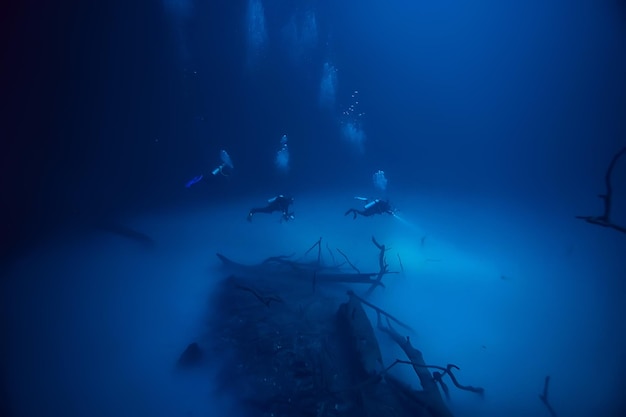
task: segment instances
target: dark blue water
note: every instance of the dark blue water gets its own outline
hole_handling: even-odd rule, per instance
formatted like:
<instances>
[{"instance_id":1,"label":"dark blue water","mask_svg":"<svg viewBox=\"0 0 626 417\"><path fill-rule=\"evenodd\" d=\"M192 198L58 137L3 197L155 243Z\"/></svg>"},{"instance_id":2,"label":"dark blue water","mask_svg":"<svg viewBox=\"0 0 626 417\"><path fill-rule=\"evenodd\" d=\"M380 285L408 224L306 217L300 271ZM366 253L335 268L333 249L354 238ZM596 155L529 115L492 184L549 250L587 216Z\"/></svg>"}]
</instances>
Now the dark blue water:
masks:
<instances>
[{"instance_id":1,"label":"dark blue water","mask_svg":"<svg viewBox=\"0 0 626 417\"><path fill-rule=\"evenodd\" d=\"M204 294L212 288L203 279L208 253L228 251L250 261L279 253L306 250L320 235L354 251L354 258L373 263L369 239L372 233L389 242L415 277L390 288L374 301L394 307L424 333L421 345L433 362L462 361L464 377L494 393L484 403L462 395L450 407L456 416L549 415L537 397L545 375L552 374L553 404L559 415L617 415L624 410L626 327L626 233L577 220L575 215L601 215L605 173L612 157L626 145L626 4L623 0L465 1L158 0L94 4L69 0L52 6L25 1L3 12L1 158L3 296L3 376L0 403L15 416L80 415L182 415L210 410L201 393L204 385L163 379L153 367L175 357L198 330ZM251 226L245 220L248 209L279 193L295 196L296 221L280 224L277 216L257 215ZM124 387L103 396L117 378L103 365L88 367L90 349L100 360L107 355L90 323L105 327L119 368L134 375ZM363 205L354 196L389 198L399 215L354 220L342 216L346 209ZM626 155L613 168L612 223L626 227ZM148 343L161 333L143 310L148 309L167 324L166 344ZM158 255L129 245L147 236L156 242ZM222 162L219 151L226 149L234 168L211 174ZM163 392L178 392L164 404L149 400ZM440 308L446 298L453 306L429 319L430 308ZM383 170L386 182L378 187L372 175ZM80 394L70 387L84 380ZM425 235L433 246L419 244Z\"/></svg>"}]
</instances>

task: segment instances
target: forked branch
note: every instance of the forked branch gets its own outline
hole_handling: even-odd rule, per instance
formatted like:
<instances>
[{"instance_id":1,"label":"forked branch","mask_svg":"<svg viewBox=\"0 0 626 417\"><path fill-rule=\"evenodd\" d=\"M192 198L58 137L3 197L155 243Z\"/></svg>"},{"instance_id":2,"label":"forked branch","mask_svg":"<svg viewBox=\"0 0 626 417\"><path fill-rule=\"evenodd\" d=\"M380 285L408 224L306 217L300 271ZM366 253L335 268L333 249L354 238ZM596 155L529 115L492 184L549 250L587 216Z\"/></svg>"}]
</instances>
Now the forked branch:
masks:
<instances>
[{"instance_id":1,"label":"forked branch","mask_svg":"<svg viewBox=\"0 0 626 417\"><path fill-rule=\"evenodd\" d=\"M612 198L613 191L611 182L612 172L617 161L620 157L626 154L626 147L625 147L615 154L610 163L605 176L606 193L598 195L604 201L604 207L603 214L599 216L576 216L576 218L584 220L589 223L605 227L612 228L623 233L626 233L626 227L615 224L611 220Z\"/></svg>"},{"instance_id":2,"label":"forked branch","mask_svg":"<svg viewBox=\"0 0 626 417\"><path fill-rule=\"evenodd\" d=\"M543 393L539 395L540 400L544 403L547 408L549 413L550 413L551 417L557 417L556 413L550 404L548 400L548 388L550 379L549 375L545 377Z\"/></svg>"},{"instance_id":3,"label":"forked branch","mask_svg":"<svg viewBox=\"0 0 626 417\"><path fill-rule=\"evenodd\" d=\"M389 272L388 267L385 256L386 248L384 244L380 244L375 238L376 237L372 236L372 241L375 246L379 249L379 272L375 280L376 282L369 288L365 294L365 298L372 294L374 290L382 281L383 276Z\"/></svg>"}]
</instances>

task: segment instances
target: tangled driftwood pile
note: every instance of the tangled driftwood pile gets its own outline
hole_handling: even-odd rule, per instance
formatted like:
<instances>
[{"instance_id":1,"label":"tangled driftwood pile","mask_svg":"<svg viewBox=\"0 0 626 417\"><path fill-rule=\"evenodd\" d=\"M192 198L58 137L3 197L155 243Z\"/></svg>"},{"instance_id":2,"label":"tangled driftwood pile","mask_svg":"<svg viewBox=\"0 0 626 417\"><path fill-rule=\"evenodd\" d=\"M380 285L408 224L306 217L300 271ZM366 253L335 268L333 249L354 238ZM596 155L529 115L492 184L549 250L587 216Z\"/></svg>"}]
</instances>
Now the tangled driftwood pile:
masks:
<instances>
[{"instance_id":1,"label":"tangled driftwood pile","mask_svg":"<svg viewBox=\"0 0 626 417\"><path fill-rule=\"evenodd\" d=\"M386 249L373 238L373 242L379 250L379 272L361 273L342 252L345 262L338 265L331 253L334 265L323 264L321 238L305 255L317 247L317 259L309 262L293 260L291 256L272 257L256 265L239 264L219 254L227 277L222 281L212 300L213 311L211 324L211 356L220 368L218 379L222 389L235 396L243 415L256 417L333 416L388 416L435 417L452 416L439 390L449 395L444 379L449 378L456 387L482 394L482 388L461 385L452 373L456 366L429 366L407 336L411 331L407 325L364 299L376 288L383 285L382 278L390 273L385 258ZM401 347L407 358L384 365L376 333L387 336ZM410 385L422 387L417 389L392 376L391 368L412 365L418 378ZM371 308L376 314L378 332L374 329L365 310ZM363 296L356 295L363 290Z\"/></svg>"}]
</instances>

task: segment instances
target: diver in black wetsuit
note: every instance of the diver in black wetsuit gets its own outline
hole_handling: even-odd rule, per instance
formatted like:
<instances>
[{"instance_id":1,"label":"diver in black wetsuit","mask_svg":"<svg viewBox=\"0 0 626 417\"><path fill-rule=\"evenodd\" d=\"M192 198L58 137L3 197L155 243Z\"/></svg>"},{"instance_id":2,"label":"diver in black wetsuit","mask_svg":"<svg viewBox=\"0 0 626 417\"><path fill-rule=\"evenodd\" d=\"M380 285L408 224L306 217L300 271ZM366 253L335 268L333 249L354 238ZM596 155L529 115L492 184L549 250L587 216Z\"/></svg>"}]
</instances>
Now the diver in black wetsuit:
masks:
<instances>
[{"instance_id":1,"label":"diver in black wetsuit","mask_svg":"<svg viewBox=\"0 0 626 417\"><path fill-rule=\"evenodd\" d=\"M293 212L289 212L289 206L293 204L294 198L292 197L286 197L282 194L274 197L268 200L268 204L264 207L256 208L252 208L249 212L247 218L248 221L252 221L252 218L255 213L272 213L279 210L282 214L281 221L287 221L295 219Z\"/></svg>"},{"instance_id":2,"label":"diver in black wetsuit","mask_svg":"<svg viewBox=\"0 0 626 417\"><path fill-rule=\"evenodd\" d=\"M375 199L375 200L369 202L364 206L363 210L360 210L352 208L346 211L344 215L352 213L353 219L357 219L357 214L363 216L368 217L375 214L381 214L385 213L393 215L394 214L394 210L391 206L388 200ZM360 200L364 200L363 198L359 198Z\"/></svg>"}]
</instances>

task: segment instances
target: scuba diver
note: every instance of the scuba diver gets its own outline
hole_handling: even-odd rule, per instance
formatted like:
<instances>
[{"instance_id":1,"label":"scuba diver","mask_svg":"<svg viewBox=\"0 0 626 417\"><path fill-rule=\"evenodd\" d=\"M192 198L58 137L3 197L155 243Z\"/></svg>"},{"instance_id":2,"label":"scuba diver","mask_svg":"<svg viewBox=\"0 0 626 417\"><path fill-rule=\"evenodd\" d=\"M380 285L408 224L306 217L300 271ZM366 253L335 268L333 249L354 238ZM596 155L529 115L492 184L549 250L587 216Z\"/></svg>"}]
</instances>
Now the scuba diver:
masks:
<instances>
[{"instance_id":1,"label":"scuba diver","mask_svg":"<svg viewBox=\"0 0 626 417\"><path fill-rule=\"evenodd\" d=\"M220 158L222 163L212 170L212 175L216 175L219 173L224 176L229 176L231 171L234 169L234 166L231 159L229 154L224 150L220 150Z\"/></svg>"},{"instance_id":2,"label":"scuba diver","mask_svg":"<svg viewBox=\"0 0 626 417\"><path fill-rule=\"evenodd\" d=\"M353 219L357 219L357 214L363 216L368 217L375 214L381 214L386 213L394 216L395 210L391 206L388 200L384 200L376 199L368 202L368 199L361 197L355 197L356 199L367 202L362 210L351 208L345 212L344 216L352 213Z\"/></svg>"},{"instance_id":3,"label":"scuba diver","mask_svg":"<svg viewBox=\"0 0 626 417\"><path fill-rule=\"evenodd\" d=\"M264 207L256 208L252 208L247 216L247 220L251 222L252 218L255 213L272 213L279 210L282 214L281 221L287 221L295 219L294 213L289 211L289 206L293 204L294 198L292 197L286 197L282 194L274 197L268 200L268 204Z\"/></svg>"}]
</instances>

